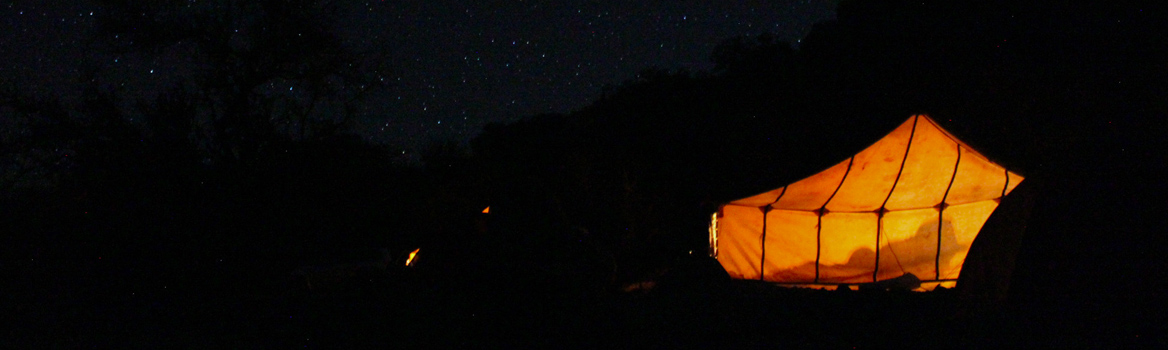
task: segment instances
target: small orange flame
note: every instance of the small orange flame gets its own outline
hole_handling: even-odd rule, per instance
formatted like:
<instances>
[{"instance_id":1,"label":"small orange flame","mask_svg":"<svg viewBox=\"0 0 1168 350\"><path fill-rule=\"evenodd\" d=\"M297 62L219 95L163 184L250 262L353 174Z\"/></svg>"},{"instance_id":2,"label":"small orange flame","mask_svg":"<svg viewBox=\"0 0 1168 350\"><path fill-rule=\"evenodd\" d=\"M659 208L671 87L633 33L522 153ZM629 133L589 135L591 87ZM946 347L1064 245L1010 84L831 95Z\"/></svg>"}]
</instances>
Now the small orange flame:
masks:
<instances>
[{"instance_id":1,"label":"small orange flame","mask_svg":"<svg viewBox=\"0 0 1168 350\"><path fill-rule=\"evenodd\" d=\"M482 213L487 214L489 213L490 209L490 207L488 206L482 210Z\"/></svg>"},{"instance_id":2,"label":"small orange flame","mask_svg":"<svg viewBox=\"0 0 1168 350\"><path fill-rule=\"evenodd\" d=\"M407 266L413 266L414 260L416 256L417 253L419 252L420 248L413 250L409 255L405 264Z\"/></svg>"}]
</instances>

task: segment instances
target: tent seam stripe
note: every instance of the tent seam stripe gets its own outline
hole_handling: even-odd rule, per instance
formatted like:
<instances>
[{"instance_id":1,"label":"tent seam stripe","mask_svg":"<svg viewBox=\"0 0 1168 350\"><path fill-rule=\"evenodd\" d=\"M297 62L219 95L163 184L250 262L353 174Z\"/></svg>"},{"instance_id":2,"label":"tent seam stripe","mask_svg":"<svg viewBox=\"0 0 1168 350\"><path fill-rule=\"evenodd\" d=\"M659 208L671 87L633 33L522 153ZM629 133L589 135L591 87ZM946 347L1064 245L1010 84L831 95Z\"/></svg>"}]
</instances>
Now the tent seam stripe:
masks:
<instances>
[{"instance_id":1,"label":"tent seam stripe","mask_svg":"<svg viewBox=\"0 0 1168 350\"><path fill-rule=\"evenodd\" d=\"M952 135L933 120L930 118L925 119L932 125L940 131L941 131L942 135L948 139L959 145L964 142L957 139Z\"/></svg>"},{"instance_id":2,"label":"tent seam stripe","mask_svg":"<svg viewBox=\"0 0 1168 350\"><path fill-rule=\"evenodd\" d=\"M805 212L813 213L818 211L818 209L800 209L778 208L771 207L771 211ZM878 209L876 210L844 210L832 211L832 213L849 213L853 214L868 213L878 213ZM989 200L995 200L999 198L993 198L950 204L950 206L956 206L983 202ZM933 208L936 206L929 206L925 207L917 207L896 209L891 211L902 211L921 210ZM727 204L724 206L729 206L753 208L759 208L758 206L754 206L735 204Z\"/></svg>"},{"instance_id":3,"label":"tent seam stripe","mask_svg":"<svg viewBox=\"0 0 1168 350\"><path fill-rule=\"evenodd\" d=\"M841 283L819 282L770 282L770 283L782 285L813 285L817 284L822 285L830 285L834 286L843 285L862 285L868 283ZM953 279L946 279L924 280L920 280L921 283L948 282L955 282L959 280L955 278Z\"/></svg>"},{"instance_id":4,"label":"tent seam stripe","mask_svg":"<svg viewBox=\"0 0 1168 350\"><path fill-rule=\"evenodd\" d=\"M1005 168L1005 167L1000 164L992 159L981 153L976 151L973 147L958 139L947 130L941 127L936 121L931 118L927 117L926 120L940 131L945 137L958 144L966 144L966 150L972 150L975 157L983 160L989 163Z\"/></svg>"},{"instance_id":5,"label":"tent seam stripe","mask_svg":"<svg viewBox=\"0 0 1168 350\"><path fill-rule=\"evenodd\" d=\"M818 211L817 220L817 249L815 269L815 281L819 281L819 269L821 254L821 242L822 222L822 218L827 205L832 201L846 180L854 163L854 155L849 158L849 162L844 174L839 184L832 194L823 204Z\"/></svg>"},{"instance_id":6,"label":"tent seam stripe","mask_svg":"<svg viewBox=\"0 0 1168 350\"><path fill-rule=\"evenodd\" d=\"M1005 176L1005 184L1004 184L1000 198L1004 198L1006 194L1009 187L1009 181L1010 179L1009 174L1009 170L1003 168Z\"/></svg>"},{"instance_id":7,"label":"tent seam stripe","mask_svg":"<svg viewBox=\"0 0 1168 350\"><path fill-rule=\"evenodd\" d=\"M764 280L765 272L765 260L766 240L767 229L766 231L767 223L767 216L772 209L771 206L779 201L785 194L786 190L789 186L784 186L781 192L773 202L764 207L763 214L763 220L761 240L760 272L759 281Z\"/></svg>"},{"instance_id":8,"label":"tent seam stripe","mask_svg":"<svg viewBox=\"0 0 1168 350\"><path fill-rule=\"evenodd\" d=\"M763 217L762 224L762 234L760 238L760 247L761 245L760 254L760 271L759 281L763 280L764 273L764 269L763 264L765 260L765 241L767 221L767 214L768 210L765 209L768 208L764 206L762 212Z\"/></svg>"},{"instance_id":9,"label":"tent seam stripe","mask_svg":"<svg viewBox=\"0 0 1168 350\"><path fill-rule=\"evenodd\" d=\"M943 215L946 204L947 197L955 181L961 161L961 146L958 142L957 147L957 158L952 175L941 202L939 205L938 218L938 231L937 246L935 260L935 278L940 280L940 272L939 259L941 254L943 227Z\"/></svg>"},{"instance_id":10,"label":"tent seam stripe","mask_svg":"<svg viewBox=\"0 0 1168 350\"><path fill-rule=\"evenodd\" d=\"M913 120L913 125L910 131L910 136L906 145L905 154L892 187L881 206L878 217L878 225L876 235L875 260L873 275L873 281L876 282L879 270L880 246L880 235L882 228L882 222L887 203L890 199L896 188L900 178L902 176L904 167L907 161L907 157L911 150L912 143L920 116L916 115Z\"/></svg>"}]
</instances>

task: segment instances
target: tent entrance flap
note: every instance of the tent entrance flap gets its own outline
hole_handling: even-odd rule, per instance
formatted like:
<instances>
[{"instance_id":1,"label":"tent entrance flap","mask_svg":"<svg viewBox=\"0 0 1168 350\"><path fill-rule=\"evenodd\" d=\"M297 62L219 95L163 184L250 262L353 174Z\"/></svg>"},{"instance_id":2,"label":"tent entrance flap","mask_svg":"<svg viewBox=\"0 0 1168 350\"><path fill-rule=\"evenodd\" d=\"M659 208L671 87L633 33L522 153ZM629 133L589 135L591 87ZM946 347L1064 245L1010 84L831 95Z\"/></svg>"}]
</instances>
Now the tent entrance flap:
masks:
<instances>
[{"instance_id":1,"label":"tent entrance flap","mask_svg":"<svg viewBox=\"0 0 1168 350\"><path fill-rule=\"evenodd\" d=\"M890 280L910 274L921 279L921 288L928 289L956 282L970 247L984 223L1000 202L1023 178L993 162L947 132L927 116L918 115L910 118L886 136L852 157L819 173L779 188L724 204L712 215L709 232L710 252L733 278L761 280L780 284L818 288L841 285L856 285Z\"/></svg>"}]
</instances>

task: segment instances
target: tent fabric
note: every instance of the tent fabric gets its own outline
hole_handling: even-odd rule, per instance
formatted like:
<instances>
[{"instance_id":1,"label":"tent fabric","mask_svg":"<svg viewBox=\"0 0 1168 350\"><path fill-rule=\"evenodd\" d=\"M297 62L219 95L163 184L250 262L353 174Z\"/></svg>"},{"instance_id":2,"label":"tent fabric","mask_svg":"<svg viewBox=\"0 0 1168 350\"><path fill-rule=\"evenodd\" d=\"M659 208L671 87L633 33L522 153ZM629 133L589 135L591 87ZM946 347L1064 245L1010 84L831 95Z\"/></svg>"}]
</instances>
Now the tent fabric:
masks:
<instances>
[{"instance_id":1,"label":"tent fabric","mask_svg":"<svg viewBox=\"0 0 1168 350\"><path fill-rule=\"evenodd\" d=\"M752 279L817 288L834 288L839 285L868 283L896 278L910 273L922 280L922 289L954 285L970 247L985 222L1003 198L1022 181L1022 177L999 166L948 133L927 116L919 115L910 118L882 139L855 155L821 172L789 185L722 205L713 218L710 229L711 253L734 279Z\"/></svg>"}]
</instances>

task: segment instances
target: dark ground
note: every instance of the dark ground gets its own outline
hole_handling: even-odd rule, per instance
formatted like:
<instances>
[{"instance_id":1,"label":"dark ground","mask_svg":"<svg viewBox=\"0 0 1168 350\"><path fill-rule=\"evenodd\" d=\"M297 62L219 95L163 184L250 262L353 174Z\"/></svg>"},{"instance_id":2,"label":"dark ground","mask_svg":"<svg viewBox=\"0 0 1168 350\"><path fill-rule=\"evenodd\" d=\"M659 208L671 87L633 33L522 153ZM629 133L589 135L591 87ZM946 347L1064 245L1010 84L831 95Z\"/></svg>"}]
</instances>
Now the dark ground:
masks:
<instances>
[{"instance_id":1,"label":"dark ground","mask_svg":"<svg viewBox=\"0 0 1168 350\"><path fill-rule=\"evenodd\" d=\"M717 263L703 257L685 265L691 270L664 275L651 290L627 293L614 291L586 292L582 286L529 273L444 278L421 262L414 268L360 271L348 279L309 291L296 277L275 272L267 279L225 269L201 271L170 271L151 280L69 279L51 277L65 275L51 269L8 281L25 288L5 288L6 318L18 320L4 333L5 347L18 348L527 348L743 348L1163 348L1165 322L1147 295L1116 293L1104 296L1069 291L1052 295L1013 295L997 304L964 299L955 289L924 293L898 292L822 291L780 288L766 284L730 280L709 269ZM107 268L94 264L87 273L91 276L114 277ZM13 294L34 289L36 294Z\"/></svg>"}]
</instances>

